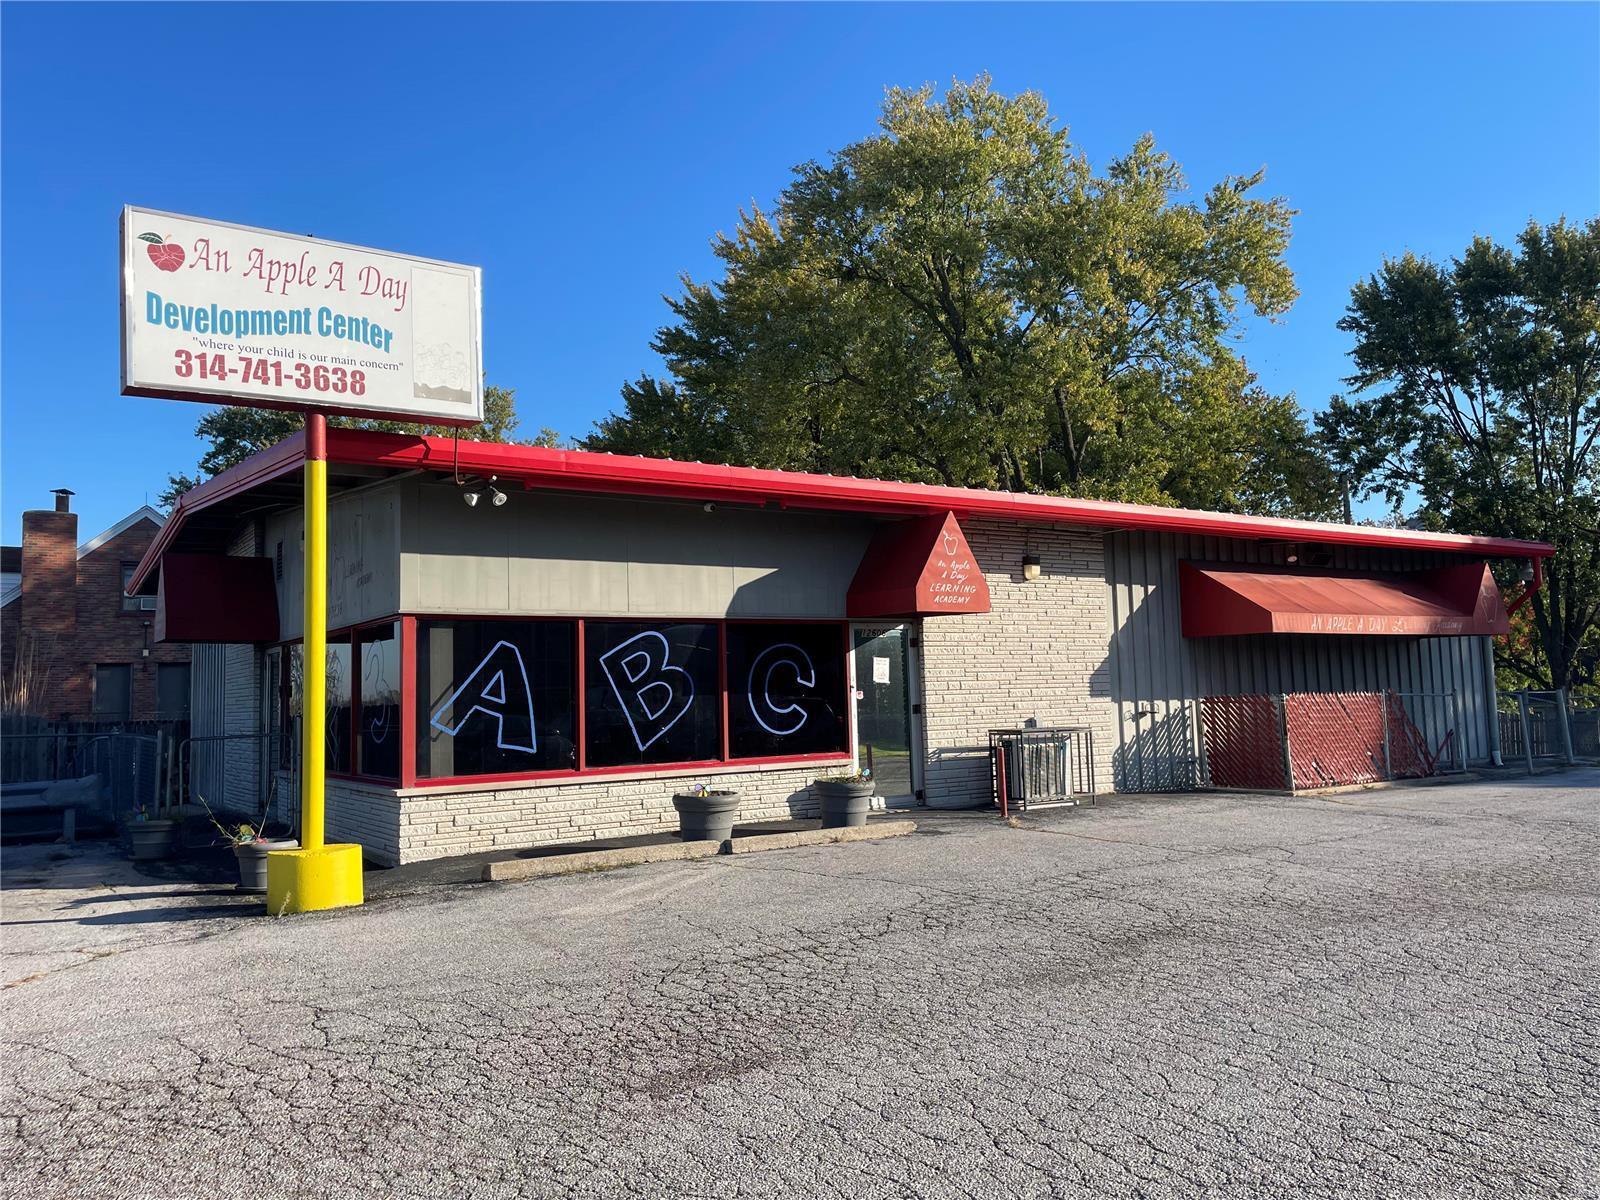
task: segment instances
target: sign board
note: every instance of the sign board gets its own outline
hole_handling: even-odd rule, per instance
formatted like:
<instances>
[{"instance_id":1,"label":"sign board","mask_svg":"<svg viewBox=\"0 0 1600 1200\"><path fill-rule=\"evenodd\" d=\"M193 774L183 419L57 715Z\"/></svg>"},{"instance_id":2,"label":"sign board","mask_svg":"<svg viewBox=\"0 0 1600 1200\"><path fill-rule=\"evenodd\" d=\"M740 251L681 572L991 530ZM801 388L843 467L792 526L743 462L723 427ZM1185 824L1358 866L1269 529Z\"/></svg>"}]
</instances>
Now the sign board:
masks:
<instances>
[{"instance_id":1,"label":"sign board","mask_svg":"<svg viewBox=\"0 0 1600 1200\"><path fill-rule=\"evenodd\" d=\"M378 418L467 425L482 421L481 269L129 206L122 213L123 394L269 408L314 409Z\"/></svg>"},{"instance_id":2,"label":"sign board","mask_svg":"<svg viewBox=\"0 0 1600 1200\"><path fill-rule=\"evenodd\" d=\"M958 521L952 512L885 524L875 532L847 592L846 613L853 618L871 618L990 612L991 599L987 581L978 565Z\"/></svg>"}]
</instances>

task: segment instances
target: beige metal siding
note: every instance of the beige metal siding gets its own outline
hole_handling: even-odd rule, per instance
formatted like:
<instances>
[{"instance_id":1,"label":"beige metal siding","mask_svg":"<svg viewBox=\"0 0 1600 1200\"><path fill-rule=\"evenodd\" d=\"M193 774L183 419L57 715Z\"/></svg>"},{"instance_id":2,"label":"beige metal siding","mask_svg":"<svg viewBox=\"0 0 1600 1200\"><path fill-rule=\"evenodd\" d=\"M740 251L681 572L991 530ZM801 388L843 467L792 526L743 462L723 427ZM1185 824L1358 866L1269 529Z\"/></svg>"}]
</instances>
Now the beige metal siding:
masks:
<instances>
[{"instance_id":1,"label":"beige metal siding","mask_svg":"<svg viewBox=\"0 0 1600 1200\"><path fill-rule=\"evenodd\" d=\"M1177 565L1181 560L1275 564L1283 561L1284 546L1271 543L1182 535L1120 532L1106 535L1106 572L1110 629L1108 666L1118 722L1113 764L1117 788L1132 791L1176 790L1195 786L1197 769L1196 700L1210 694L1394 690L1401 693L1456 693L1467 761L1488 759L1489 698L1482 638L1409 638L1290 635L1186 639L1182 636ZM1335 569L1415 570L1459 559L1416 552L1348 548L1332 548Z\"/></svg>"},{"instance_id":2,"label":"beige metal siding","mask_svg":"<svg viewBox=\"0 0 1600 1200\"><path fill-rule=\"evenodd\" d=\"M335 629L388 616L399 612L400 483L360 489L347 496L334 495L329 503L328 626ZM262 554L276 558L281 544L282 576L277 580L280 634L286 641L302 636L303 512L297 509L273 515L266 522Z\"/></svg>"},{"instance_id":3,"label":"beige metal siding","mask_svg":"<svg viewBox=\"0 0 1600 1200\"><path fill-rule=\"evenodd\" d=\"M456 487L420 479L403 482L400 600L404 612L670 617L843 617L847 590L875 524L859 516L716 507L708 513L702 505L509 490L505 506L466 508Z\"/></svg>"}]
</instances>

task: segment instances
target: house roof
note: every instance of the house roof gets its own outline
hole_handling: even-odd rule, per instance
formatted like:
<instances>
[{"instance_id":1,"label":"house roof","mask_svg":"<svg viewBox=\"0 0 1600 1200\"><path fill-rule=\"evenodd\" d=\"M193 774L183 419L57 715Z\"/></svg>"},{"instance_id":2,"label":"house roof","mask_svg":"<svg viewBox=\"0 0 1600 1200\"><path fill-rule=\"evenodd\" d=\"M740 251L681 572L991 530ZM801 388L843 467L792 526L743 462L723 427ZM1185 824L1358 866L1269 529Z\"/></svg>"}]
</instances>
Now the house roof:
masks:
<instances>
[{"instance_id":1,"label":"house roof","mask_svg":"<svg viewBox=\"0 0 1600 1200\"><path fill-rule=\"evenodd\" d=\"M110 527L77 547L76 558L80 560L143 520L150 520L158 526L164 526L167 516L149 505L144 505ZM21 547L0 547L0 572L6 576L6 582L0 586L0 608L6 607L21 594Z\"/></svg>"},{"instance_id":2,"label":"house roof","mask_svg":"<svg viewBox=\"0 0 1600 1200\"><path fill-rule=\"evenodd\" d=\"M330 487L414 470L487 477L532 489L712 501L779 508L847 510L895 517L954 512L959 517L998 518L1033 524L1060 524L1116 530L1149 530L1247 539L1437 551L1489 557L1544 558L1555 552L1544 542L1352 525L815 474L337 428L327 432ZM305 441L303 433L256 454L182 496L133 576L134 592L152 588L161 555L185 537L184 548L221 550L237 517L271 503L297 504Z\"/></svg>"},{"instance_id":3,"label":"house roof","mask_svg":"<svg viewBox=\"0 0 1600 1200\"><path fill-rule=\"evenodd\" d=\"M144 505L99 534L80 545L77 549L77 558L81 559L145 519L159 526L163 526L167 519L163 513L149 505Z\"/></svg>"}]
</instances>

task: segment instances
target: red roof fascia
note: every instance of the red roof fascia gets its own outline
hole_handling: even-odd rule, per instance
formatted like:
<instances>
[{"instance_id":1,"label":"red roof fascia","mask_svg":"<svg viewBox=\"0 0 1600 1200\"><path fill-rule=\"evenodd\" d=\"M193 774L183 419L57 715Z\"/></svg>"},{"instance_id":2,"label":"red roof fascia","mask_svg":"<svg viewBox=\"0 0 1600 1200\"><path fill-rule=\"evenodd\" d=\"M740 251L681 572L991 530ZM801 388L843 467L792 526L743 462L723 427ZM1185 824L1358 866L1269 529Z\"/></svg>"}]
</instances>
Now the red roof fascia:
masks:
<instances>
[{"instance_id":1,"label":"red roof fascia","mask_svg":"<svg viewBox=\"0 0 1600 1200\"><path fill-rule=\"evenodd\" d=\"M1509 626L1505 610L1487 563L1478 562L1425 571L1389 574L1321 573L1185 563L1180 563L1180 593L1183 636L1196 637L1287 633L1374 636L1472 636L1505 634Z\"/></svg>"},{"instance_id":2,"label":"red roof fascia","mask_svg":"<svg viewBox=\"0 0 1600 1200\"><path fill-rule=\"evenodd\" d=\"M1548 558L1555 548L1544 542L1368 527L1109 502L687 462L338 428L328 429L329 462L495 476L526 487L910 515L941 514L1122 530L1150 530L1235 538L1409 549L1518 558ZM135 572L130 588L138 591L193 512L302 468L305 434L299 433L227 470L182 496Z\"/></svg>"},{"instance_id":3,"label":"red roof fascia","mask_svg":"<svg viewBox=\"0 0 1600 1200\"><path fill-rule=\"evenodd\" d=\"M846 614L853 618L907 617L990 612L990 590L953 512L887 524L875 532L847 592Z\"/></svg>"},{"instance_id":4,"label":"red roof fascia","mask_svg":"<svg viewBox=\"0 0 1600 1200\"><path fill-rule=\"evenodd\" d=\"M126 594L132 595L138 592L184 524L189 514L246 491L260 484L300 470L304 460L304 433L300 432L254 455L183 494L178 500L161 529L134 571Z\"/></svg>"},{"instance_id":5,"label":"red roof fascia","mask_svg":"<svg viewBox=\"0 0 1600 1200\"><path fill-rule=\"evenodd\" d=\"M956 513L960 517L983 517L1128 530L1143 529L1237 538L1401 548L1519 558L1550 557L1554 547L1542 542L1217 513L1166 507L834 476L533 447L461 441L458 466L463 474L494 475L534 487L904 514ZM419 437L358 430L329 429L329 461L449 471L457 465L455 440L447 437Z\"/></svg>"}]
</instances>

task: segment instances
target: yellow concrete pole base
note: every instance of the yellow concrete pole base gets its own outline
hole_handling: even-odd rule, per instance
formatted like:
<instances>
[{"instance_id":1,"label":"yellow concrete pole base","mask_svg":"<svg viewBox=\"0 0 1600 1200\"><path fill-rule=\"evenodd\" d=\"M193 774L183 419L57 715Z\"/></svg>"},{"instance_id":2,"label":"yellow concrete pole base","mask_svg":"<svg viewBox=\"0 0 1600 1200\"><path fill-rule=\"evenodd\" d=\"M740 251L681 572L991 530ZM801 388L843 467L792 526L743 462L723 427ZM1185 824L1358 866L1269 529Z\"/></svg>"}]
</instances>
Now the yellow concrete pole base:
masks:
<instances>
[{"instance_id":1,"label":"yellow concrete pole base","mask_svg":"<svg viewBox=\"0 0 1600 1200\"><path fill-rule=\"evenodd\" d=\"M362 853L359 844L329 844L319 848L272 851L268 853L266 909L269 914L300 913L363 904Z\"/></svg>"}]
</instances>

